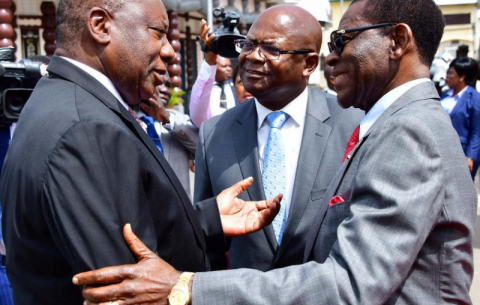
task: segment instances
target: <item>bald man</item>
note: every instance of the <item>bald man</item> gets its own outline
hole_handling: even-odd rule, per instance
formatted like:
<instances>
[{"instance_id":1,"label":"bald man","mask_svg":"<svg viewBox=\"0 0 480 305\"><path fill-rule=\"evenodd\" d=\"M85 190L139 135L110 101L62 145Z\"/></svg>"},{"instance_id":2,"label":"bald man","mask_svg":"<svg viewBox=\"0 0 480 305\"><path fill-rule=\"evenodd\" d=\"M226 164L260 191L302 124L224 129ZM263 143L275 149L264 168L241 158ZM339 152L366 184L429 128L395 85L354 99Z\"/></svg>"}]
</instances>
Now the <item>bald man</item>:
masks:
<instances>
[{"instance_id":1,"label":"bald man","mask_svg":"<svg viewBox=\"0 0 480 305\"><path fill-rule=\"evenodd\" d=\"M124 242L121 230L125 223L130 223L151 248L179 270L207 271L206 242L211 246L225 246L226 227L245 234L263 221L254 217L264 215L267 224L274 218L276 204L264 203L262 207L235 199L236 191L244 190L250 182L245 181L222 195L204 202L203 208L193 207L178 178L158 148L139 123L130 107L152 96L156 87L162 85L167 63L175 54L166 37L169 22L166 10L160 0L92 0L86 1L60 0L57 14L57 50L48 68L49 76L40 80L22 114L7 154L2 172L1 197L3 216L3 230L7 253L7 273L12 285L15 305L71 304L78 305L83 303L81 292L70 280L75 273L115 264L135 263L135 257ZM244 222L233 216L233 224L244 225L239 230L229 226L223 216L235 211L250 219ZM202 218L208 221L207 227L203 227ZM238 209L239 205L249 210Z\"/></svg>"},{"instance_id":2,"label":"bald man","mask_svg":"<svg viewBox=\"0 0 480 305\"><path fill-rule=\"evenodd\" d=\"M246 90L255 97L226 112L222 116L206 121L200 131L196 162L194 202L215 196L228 184L244 177L254 176L254 183L247 193L243 194L243 199L260 200L275 190L284 194L281 210L273 224L256 233L244 237L231 239L229 254L230 268L251 268L263 271L302 263L306 234L314 221L314 213L325 191L342 161L341 151L345 149L348 139L363 115L360 111L340 108L335 98L307 86L309 77L318 65L322 34L321 26L310 13L296 6L284 5L267 9L253 24L245 40L236 45L242 50L239 56L240 75ZM279 151L284 155L282 162L274 163L266 148L279 144L271 139L272 129L268 124L269 116L277 114L285 115L285 121L280 130L283 146ZM212 260L212 266L219 267ZM219 257L210 253L209 257Z\"/></svg>"}]
</instances>

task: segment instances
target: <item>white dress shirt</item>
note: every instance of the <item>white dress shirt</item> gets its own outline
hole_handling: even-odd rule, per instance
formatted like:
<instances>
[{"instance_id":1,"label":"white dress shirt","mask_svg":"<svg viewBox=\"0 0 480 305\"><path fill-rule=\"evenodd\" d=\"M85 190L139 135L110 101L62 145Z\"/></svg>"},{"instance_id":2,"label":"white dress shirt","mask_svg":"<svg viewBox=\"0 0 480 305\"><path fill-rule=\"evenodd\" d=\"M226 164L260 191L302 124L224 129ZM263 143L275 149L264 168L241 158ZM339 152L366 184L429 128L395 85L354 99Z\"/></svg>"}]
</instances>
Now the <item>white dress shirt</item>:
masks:
<instances>
[{"instance_id":1,"label":"white dress shirt","mask_svg":"<svg viewBox=\"0 0 480 305\"><path fill-rule=\"evenodd\" d=\"M450 115L457 103L461 98L463 94L466 90L468 86L465 87L465 88L460 91L457 95L453 96L453 89L449 89L446 93L446 97L443 99L441 101L442 106L446 112Z\"/></svg>"},{"instance_id":2,"label":"white dress shirt","mask_svg":"<svg viewBox=\"0 0 480 305\"><path fill-rule=\"evenodd\" d=\"M306 114L308 95L308 86L300 95L281 110L290 116L280 130L285 145L286 177L286 184L285 193L282 200L282 204L286 207L285 216L288 217L290 208L299 155L300 148L302 140ZM255 100L258 120L257 136L259 152L259 160L260 170L263 170L264 153L268 138L270 127L265 118L273 111L261 105L256 98Z\"/></svg>"},{"instance_id":3,"label":"white dress shirt","mask_svg":"<svg viewBox=\"0 0 480 305\"><path fill-rule=\"evenodd\" d=\"M62 58L68 61L76 66L85 72L90 75L102 84L106 89L112 93L123 106L127 109L129 108L128 106L122 98L112 82L109 78L100 72L84 64L73 59L61 56L61 58Z\"/></svg>"},{"instance_id":4,"label":"white dress shirt","mask_svg":"<svg viewBox=\"0 0 480 305\"><path fill-rule=\"evenodd\" d=\"M379 100L375 104L365 116L362 120L360 124L360 128L359 139L362 139L363 137L368 131L375 122L387 108L391 106L394 102L409 90L415 86L421 83L431 81L427 78L421 78L406 83L390 91L386 94Z\"/></svg>"}]
</instances>

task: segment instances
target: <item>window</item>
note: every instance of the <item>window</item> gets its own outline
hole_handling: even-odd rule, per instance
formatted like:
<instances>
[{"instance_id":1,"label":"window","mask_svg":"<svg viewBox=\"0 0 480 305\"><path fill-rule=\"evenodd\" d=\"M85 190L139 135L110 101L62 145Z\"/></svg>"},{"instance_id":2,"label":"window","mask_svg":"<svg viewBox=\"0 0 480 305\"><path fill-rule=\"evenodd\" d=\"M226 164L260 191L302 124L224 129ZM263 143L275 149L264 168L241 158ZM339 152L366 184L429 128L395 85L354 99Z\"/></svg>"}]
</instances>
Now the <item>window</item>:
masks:
<instances>
[{"instance_id":1,"label":"window","mask_svg":"<svg viewBox=\"0 0 480 305\"><path fill-rule=\"evenodd\" d=\"M471 22L471 16L468 12L467 14L456 14L444 15L446 23L446 25L457 25L470 24Z\"/></svg>"}]
</instances>

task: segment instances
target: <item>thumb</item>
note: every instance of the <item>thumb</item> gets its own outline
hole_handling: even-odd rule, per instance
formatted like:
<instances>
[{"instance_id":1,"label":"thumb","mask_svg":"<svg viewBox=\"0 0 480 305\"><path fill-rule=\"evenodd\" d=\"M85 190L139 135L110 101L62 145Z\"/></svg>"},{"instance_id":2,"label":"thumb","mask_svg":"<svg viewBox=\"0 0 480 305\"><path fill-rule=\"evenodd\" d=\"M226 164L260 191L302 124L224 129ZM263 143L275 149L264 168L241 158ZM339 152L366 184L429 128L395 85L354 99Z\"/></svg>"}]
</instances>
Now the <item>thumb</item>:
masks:
<instances>
[{"instance_id":1,"label":"thumb","mask_svg":"<svg viewBox=\"0 0 480 305\"><path fill-rule=\"evenodd\" d=\"M247 177L249 178L240 181L236 183L230 187L226 189L221 193L223 193L236 197L249 188L253 182L253 178L251 177Z\"/></svg>"},{"instance_id":2,"label":"thumb","mask_svg":"<svg viewBox=\"0 0 480 305\"><path fill-rule=\"evenodd\" d=\"M149 259L154 258L157 256L149 249L145 245L133 232L130 224L128 223L124 226L123 231L123 235L126 242L130 249L136 256L139 261L143 261Z\"/></svg>"}]
</instances>

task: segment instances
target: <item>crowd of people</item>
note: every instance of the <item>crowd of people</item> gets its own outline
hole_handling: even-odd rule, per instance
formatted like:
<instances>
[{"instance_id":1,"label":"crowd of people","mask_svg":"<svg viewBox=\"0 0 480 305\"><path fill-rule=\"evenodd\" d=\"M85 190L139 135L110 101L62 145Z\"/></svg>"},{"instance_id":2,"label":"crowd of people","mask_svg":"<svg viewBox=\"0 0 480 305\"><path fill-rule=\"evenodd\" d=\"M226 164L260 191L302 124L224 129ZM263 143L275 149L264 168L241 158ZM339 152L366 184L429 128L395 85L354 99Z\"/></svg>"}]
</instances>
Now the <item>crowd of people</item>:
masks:
<instances>
[{"instance_id":1,"label":"crowd of people","mask_svg":"<svg viewBox=\"0 0 480 305\"><path fill-rule=\"evenodd\" d=\"M6 248L0 249L13 291L13 304L174 304L471 304L469 291L473 275L473 241L478 197L472 181L480 163L480 94L474 89L479 65L472 58L458 57L449 64L445 79L448 90L439 93L429 73L445 27L443 15L433 0L354 0L329 38L325 72L328 88L325 92L309 87L309 79L320 63L322 27L311 13L295 5L275 5L259 15L244 38L235 40L239 64L232 69L231 61L208 50L192 90L189 115L167 108L172 93L167 67L175 52L167 39L169 21L162 0L94 0L90 1L60 0L56 16L58 46L45 75L39 82L24 109L8 147L1 178L2 229ZM215 37L203 20L200 37L207 50ZM189 170L195 170L194 197L190 198Z\"/></svg>"}]
</instances>

